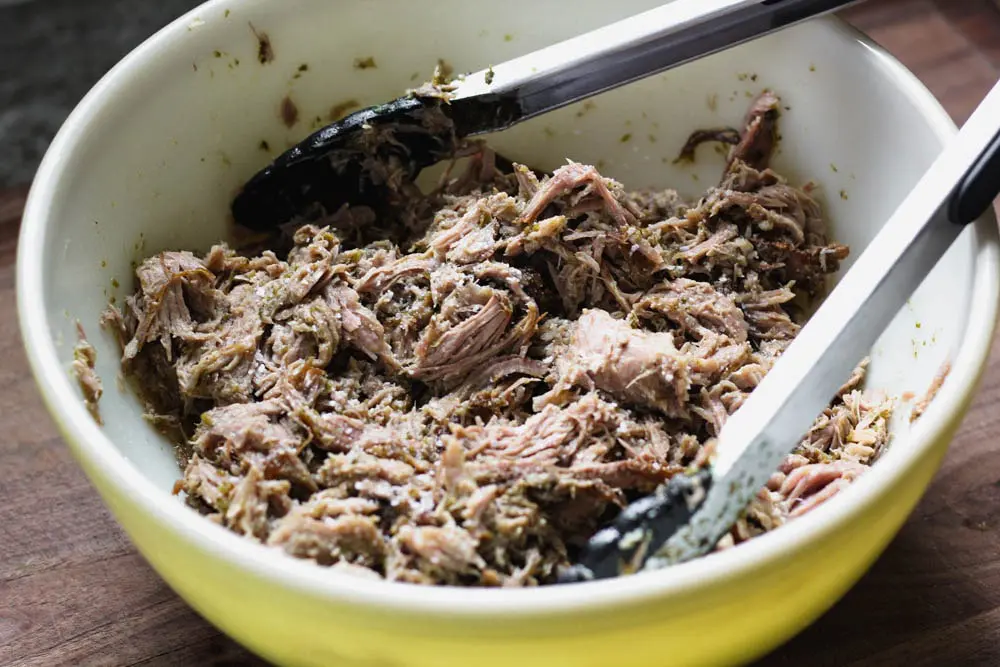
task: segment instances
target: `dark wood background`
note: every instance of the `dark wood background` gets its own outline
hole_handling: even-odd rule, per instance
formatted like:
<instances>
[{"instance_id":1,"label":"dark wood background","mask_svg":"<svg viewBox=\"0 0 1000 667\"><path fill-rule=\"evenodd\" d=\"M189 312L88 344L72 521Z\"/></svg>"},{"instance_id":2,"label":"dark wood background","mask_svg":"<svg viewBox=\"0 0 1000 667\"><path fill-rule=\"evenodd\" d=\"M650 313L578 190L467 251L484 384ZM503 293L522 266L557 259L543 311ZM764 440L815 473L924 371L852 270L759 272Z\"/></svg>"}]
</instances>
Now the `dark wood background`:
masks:
<instances>
[{"instance_id":1,"label":"dark wood background","mask_svg":"<svg viewBox=\"0 0 1000 667\"><path fill-rule=\"evenodd\" d=\"M41 405L23 355L15 317L14 272L16 240L26 187L0 192L0 410L4 432L0 440L0 665L251 665L262 664L197 616L151 571L112 520L65 448ZM1000 400L1000 349L998 345L978 397L941 470L921 505L874 568L836 607L805 632L759 664L764 665L902 665L1000 665L1000 448L995 443L1000 431L1000 413L989 408ZM893 52L929 86L958 121L964 121L1000 73L1000 13L991 0L871 0L849 11L846 17Z\"/></svg>"}]
</instances>

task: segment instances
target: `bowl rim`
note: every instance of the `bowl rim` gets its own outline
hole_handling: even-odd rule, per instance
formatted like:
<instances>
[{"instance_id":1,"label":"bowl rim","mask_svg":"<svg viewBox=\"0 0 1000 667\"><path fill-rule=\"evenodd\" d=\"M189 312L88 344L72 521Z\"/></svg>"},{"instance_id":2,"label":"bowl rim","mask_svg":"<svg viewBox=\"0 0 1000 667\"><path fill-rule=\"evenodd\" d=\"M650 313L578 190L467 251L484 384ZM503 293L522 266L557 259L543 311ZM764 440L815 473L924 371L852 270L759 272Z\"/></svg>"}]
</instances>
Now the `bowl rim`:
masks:
<instances>
[{"instance_id":1,"label":"bowl rim","mask_svg":"<svg viewBox=\"0 0 1000 667\"><path fill-rule=\"evenodd\" d=\"M817 508L807 521L795 522L734 548L659 571L568 586L504 589L417 586L366 579L330 570L249 541L201 517L160 489L153 487L92 420L58 354L46 318L44 248L53 201L58 198L65 159L77 149L92 122L143 69L143 64L172 47L200 16L223 8L225 0L210 0L162 28L125 57L96 84L68 117L45 155L31 187L21 224L16 267L18 321L32 372L50 414L107 504L106 493L93 477L101 477L123 498L190 546L261 579L302 596L396 613L460 616L467 618L519 618L590 612L688 594L700 588L751 574L843 525L880 493L898 483L951 427L976 388L990 350L1000 298L1000 241L992 211L972 226L978 243L967 327L953 357L951 372L931 406L910 432L906 447L894 447L835 501ZM836 17L823 17L816 23L836 32L847 48L864 48L882 77L895 85L931 126L942 144L955 132L955 125L933 95L906 68L874 42ZM258 5L268 0L249 0L246 5Z\"/></svg>"}]
</instances>

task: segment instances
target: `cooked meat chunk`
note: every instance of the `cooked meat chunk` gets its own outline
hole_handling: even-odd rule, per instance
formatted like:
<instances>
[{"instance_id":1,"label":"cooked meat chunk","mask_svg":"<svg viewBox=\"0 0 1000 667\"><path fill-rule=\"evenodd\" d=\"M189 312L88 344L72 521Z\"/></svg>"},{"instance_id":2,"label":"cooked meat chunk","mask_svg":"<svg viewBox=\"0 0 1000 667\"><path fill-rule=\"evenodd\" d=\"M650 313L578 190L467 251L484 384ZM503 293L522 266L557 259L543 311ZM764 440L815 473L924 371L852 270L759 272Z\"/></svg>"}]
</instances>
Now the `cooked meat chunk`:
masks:
<instances>
[{"instance_id":1,"label":"cooked meat chunk","mask_svg":"<svg viewBox=\"0 0 1000 667\"><path fill-rule=\"evenodd\" d=\"M951 370L950 363L946 362L939 369L923 397L916 401L912 409L910 417L911 422L918 420L924 413L936 396Z\"/></svg>"},{"instance_id":2,"label":"cooked meat chunk","mask_svg":"<svg viewBox=\"0 0 1000 667\"><path fill-rule=\"evenodd\" d=\"M732 149L729 156L729 167L740 161L755 169L762 169L768 165L778 139L777 124L779 116L780 100L772 91L767 90L760 94L752 103L745 117L739 141Z\"/></svg>"},{"instance_id":3,"label":"cooked meat chunk","mask_svg":"<svg viewBox=\"0 0 1000 667\"><path fill-rule=\"evenodd\" d=\"M246 538L344 572L418 584L529 586L553 582L592 532L633 499L710 458L715 437L796 336L812 299L820 296L848 249L830 241L817 202L767 168L775 143L778 99L767 92L754 102L741 131L702 133L734 146L722 181L696 202L684 202L674 190L630 192L591 166L571 162L546 175L499 158L486 146L472 143L462 149L468 166L429 194L399 192L413 203L395 223L361 207L345 208L274 241L273 249L240 253L220 244L203 256L169 251L147 258L137 269L135 290L122 311L108 309L103 322L121 340L123 370L141 386L153 421L177 426L186 465L175 491L211 520ZM862 390L866 364L862 364L721 544L722 549L793 520L838 493L877 458L887 441L891 402ZM85 347L74 368L95 403L101 389Z\"/></svg>"},{"instance_id":4,"label":"cooked meat chunk","mask_svg":"<svg viewBox=\"0 0 1000 667\"><path fill-rule=\"evenodd\" d=\"M676 162L689 162L694 160L697 148L703 143L714 143L731 146L728 154L726 173L741 164L760 170L766 168L776 147L778 139L777 125L780 113L780 99L771 90L765 90L754 99L745 116L741 129L725 128L699 129L691 134L677 157Z\"/></svg>"},{"instance_id":5,"label":"cooked meat chunk","mask_svg":"<svg viewBox=\"0 0 1000 667\"><path fill-rule=\"evenodd\" d=\"M84 397L85 405L94 419L99 425L104 424L99 409L99 402L103 392L103 385L95 370L96 358L96 351L87 340L84 330L81 324L77 321L76 326L79 340L73 350L74 358L72 365L72 371L77 380Z\"/></svg>"},{"instance_id":6,"label":"cooked meat chunk","mask_svg":"<svg viewBox=\"0 0 1000 667\"><path fill-rule=\"evenodd\" d=\"M739 131L732 128L715 128L698 130L691 134L685 144L682 148L675 162L690 162L694 161L697 148L704 143L717 143L734 146L740 143L741 139L741 135Z\"/></svg>"},{"instance_id":7,"label":"cooked meat chunk","mask_svg":"<svg viewBox=\"0 0 1000 667\"><path fill-rule=\"evenodd\" d=\"M669 333L653 333L633 329L602 310L585 311L578 321L573 344L561 359L564 381L588 390L598 389L629 404L660 410L667 417L682 417L685 413L691 381L691 365L686 357L674 347L673 335Z\"/></svg>"}]
</instances>

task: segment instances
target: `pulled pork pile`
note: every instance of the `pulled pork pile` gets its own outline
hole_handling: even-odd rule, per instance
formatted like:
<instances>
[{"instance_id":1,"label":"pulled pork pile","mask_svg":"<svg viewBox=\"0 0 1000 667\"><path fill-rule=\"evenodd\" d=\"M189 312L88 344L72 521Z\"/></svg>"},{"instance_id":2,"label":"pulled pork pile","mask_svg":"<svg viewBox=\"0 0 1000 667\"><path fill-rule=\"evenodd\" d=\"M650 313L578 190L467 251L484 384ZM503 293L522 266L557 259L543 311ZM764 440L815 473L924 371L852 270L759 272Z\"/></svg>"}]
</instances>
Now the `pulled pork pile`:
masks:
<instances>
[{"instance_id":1,"label":"pulled pork pile","mask_svg":"<svg viewBox=\"0 0 1000 667\"><path fill-rule=\"evenodd\" d=\"M137 268L138 287L122 312L110 308L104 321L122 336L124 372L140 382L156 423L183 433L186 470L176 489L191 505L230 530L297 556L364 575L423 584L515 586L550 583L591 533L629 501L708 458L712 439L795 337L808 304L849 251L828 240L818 204L766 167L774 144L778 99L768 92L756 100L733 148L723 181L695 204L685 204L674 191L630 192L589 165L570 163L545 176L518 165L503 171L491 150L481 146L463 176L447 181L414 208L430 210L421 230L404 244L377 240L346 248L336 225L298 227L286 260L271 251L245 257L220 244L202 258L187 252L162 252ZM862 365L719 548L776 527L830 497L866 468L885 444L889 403L860 392Z\"/></svg>"}]
</instances>

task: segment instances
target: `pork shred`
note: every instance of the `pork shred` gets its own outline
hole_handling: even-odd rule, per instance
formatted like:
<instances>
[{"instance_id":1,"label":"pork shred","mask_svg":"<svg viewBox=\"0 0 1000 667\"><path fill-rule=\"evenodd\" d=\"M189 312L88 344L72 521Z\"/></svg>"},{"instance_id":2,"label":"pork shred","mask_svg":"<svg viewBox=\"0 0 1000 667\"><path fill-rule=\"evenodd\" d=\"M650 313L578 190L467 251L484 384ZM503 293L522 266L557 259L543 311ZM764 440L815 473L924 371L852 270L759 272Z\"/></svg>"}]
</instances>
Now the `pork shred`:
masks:
<instances>
[{"instance_id":1,"label":"pork shred","mask_svg":"<svg viewBox=\"0 0 1000 667\"><path fill-rule=\"evenodd\" d=\"M136 270L137 287L120 312L111 308L103 320L122 337L124 372L139 381L156 419L182 425L186 468L176 487L190 505L247 539L341 570L419 584L522 586L551 583L593 531L628 502L708 457L714 438L797 334L810 300L819 297L848 249L829 240L819 205L766 166L774 143L778 98L766 92L749 113L721 182L692 203L671 190L631 192L592 166L570 162L547 176L498 158L486 146L475 145L466 169L414 204L414 214L395 241L355 242L357 217L342 209L326 222L298 227L287 254L242 255L221 244L202 256L171 250L146 259ZM840 491L876 459L886 442L890 402L861 390L863 364L718 548L725 548L800 516Z\"/></svg>"},{"instance_id":2,"label":"pork shred","mask_svg":"<svg viewBox=\"0 0 1000 667\"><path fill-rule=\"evenodd\" d=\"M95 370L96 358L96 351L87 339L81 323L77 321L76 326L78 341L73 350L72 372L76 379L84 397L84 402L89 412L98 425L104 425L99 408L99 402L103 394L103 385Z\"/></svg>"}]
</instances>

